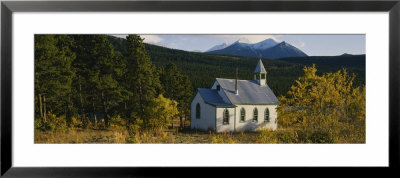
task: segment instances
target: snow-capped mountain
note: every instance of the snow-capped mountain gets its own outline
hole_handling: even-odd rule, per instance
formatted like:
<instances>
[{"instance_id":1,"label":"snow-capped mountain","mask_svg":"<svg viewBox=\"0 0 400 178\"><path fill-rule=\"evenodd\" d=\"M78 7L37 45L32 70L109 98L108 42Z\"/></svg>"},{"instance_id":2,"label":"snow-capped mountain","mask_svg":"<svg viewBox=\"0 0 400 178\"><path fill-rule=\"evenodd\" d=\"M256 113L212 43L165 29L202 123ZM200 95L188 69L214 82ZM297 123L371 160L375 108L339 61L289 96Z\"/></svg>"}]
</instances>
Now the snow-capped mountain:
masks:
<instances>
[{"instance_id":1,"label":"snow-capped mountain","mask_svg":"<svg viewBox=\"0 0 400 178\"><path fill-rule=\"evenodd\" d=\"M246 43L242 43L238 40L227 47L223 49L211 51L210 51L206 53L219 54L237 55L240 56L257 56L257 51L250 46L250 44Z\"/></svg>"},{"instance_id":2,"label":"snow-capped mountain","mask_svg":"<svg viewBox=\"0 0 400 178\"><path fill-rule=\"evenodd\" d=\"M242 43L250 44L252 42L246 38L239 38L241 39L237 40L237 42Z\"/></svg>"},{"instance_id":3,"label":"snow-capped mountain","mask_svg":"<svg viewBox=\"0 0 400 178\"><path fill-rule=\"evenodd\" d=\"M263 41L253 44L250 45L255 49L260 50L262 50L267 49L272 47L278 44L279 43L274 40L270 38L271 39L267 39Z\"/></svg>"},{"instance_id":4,"label":"snow-capped mountain","mask_svg":"<svg viewBox=\"0 0 400 178\"><path fill-rule=\"evenodd\" d=\"M259 52L262 56L264 58L274 59L288 57L303 57L308 56L308 55L304 53L304 52L284 41L270 48L264 50L260 50Z\"/></svg>"},{"instance_id":5,"label":"snow-capped mountain","mask_svg":"<svg viewBox=\"0 0 400 178\"><path fill-rule=\"evenodd\" d=\"M208 50L206 52L218 50L226 48L228 45L227 43L225 43L218 45L214 46Z\"/></svg>"},{"instance_id":6,"label":"snow-capped mountain","mask_svg":"<svg viewBox=\"0 0 400 178\"><path fill-rule=\"evenodd\" d=\"M228 46L222 49L216 50L210 50L205 53L217 54L234 55L240 56L257 57L260 55L264 58L276 59L286 57L297 57L308 56L304 52L284 41L280 43L272 39L266 39L266 40L253 44L240 42L244 40L239 40Z\"/></svg>"}]
</instances>

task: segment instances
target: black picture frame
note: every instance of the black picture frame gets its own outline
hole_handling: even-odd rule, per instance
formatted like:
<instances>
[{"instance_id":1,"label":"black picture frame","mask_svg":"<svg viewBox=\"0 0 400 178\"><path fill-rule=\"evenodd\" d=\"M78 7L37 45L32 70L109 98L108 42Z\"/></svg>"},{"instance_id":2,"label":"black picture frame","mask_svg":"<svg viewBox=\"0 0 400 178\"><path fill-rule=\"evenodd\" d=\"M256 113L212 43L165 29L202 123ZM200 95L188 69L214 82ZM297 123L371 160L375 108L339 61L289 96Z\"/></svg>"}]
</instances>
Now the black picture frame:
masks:
<instances>
[{"instance_id":1,"label":"black picture frame","mask_svg":"<svg viewBox=\"0 0 400 178\"><path fill-rule=\"evenodd\" d=\"M389 12L389 97L389 167L383 170L394 170L399 168L399 118L400 85L399 87L400 73L400 1L378 1L374 0L362 1L307 1L304 0L300 1L2 1L1 4L1 175L7 177L119 177L142 176L163 176L168 175L179 176L180 172L174 168L138 168L122 167L114 168L110 167L104 168L95 167L85 168L21 168L13 167L12 162L12 65L12 22L13 12L100 12L157 11L164 12L177 11L181 12L190 11L195 11L208 12L217 11L234 12L238 11L245 12L261 12L268 11L277 12L284 11L307 12L318 12L322 11L333 12ZM201 174L209 172L196 170L188 170ZM329 174L338 174L331 170ZM187 170L196 168L187 168Z\"/></svg>"}]
</instances>

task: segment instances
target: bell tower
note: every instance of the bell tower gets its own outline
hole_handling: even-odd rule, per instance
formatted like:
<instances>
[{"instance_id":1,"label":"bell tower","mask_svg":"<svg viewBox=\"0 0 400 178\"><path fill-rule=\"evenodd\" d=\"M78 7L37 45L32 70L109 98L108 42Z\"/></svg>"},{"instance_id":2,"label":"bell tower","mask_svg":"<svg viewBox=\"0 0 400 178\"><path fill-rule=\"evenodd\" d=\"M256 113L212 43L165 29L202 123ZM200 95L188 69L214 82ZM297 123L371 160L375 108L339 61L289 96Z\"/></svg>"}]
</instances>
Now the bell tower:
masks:
<instances>
[{"instance_id":1,"label":"bell tower","mask_svg":"<svg viewBox=\"0 0 400 178\"><path fill-rule=\"evenodd\" d=\"M267 82L266 80L266 76L267 72L264 67L263 62L262 64L261 58L260 58L256 67L253 73L254 75L254 81L255 79L260 86L265 86Z\"/></svg>"}]
</instances>

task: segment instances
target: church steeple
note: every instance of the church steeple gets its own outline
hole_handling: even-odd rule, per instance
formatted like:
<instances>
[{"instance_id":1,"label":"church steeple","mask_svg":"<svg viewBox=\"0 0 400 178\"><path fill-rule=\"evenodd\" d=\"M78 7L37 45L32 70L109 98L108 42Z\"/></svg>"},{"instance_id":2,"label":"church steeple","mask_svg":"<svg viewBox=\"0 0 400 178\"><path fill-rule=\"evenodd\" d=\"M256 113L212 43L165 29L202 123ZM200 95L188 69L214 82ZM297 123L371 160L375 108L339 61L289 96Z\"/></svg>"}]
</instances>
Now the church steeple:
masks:
<instances>
[{"instance_id":1,"label":"church steeple","mask_svg":"<svg viewBox=\"0 0 400 178\"><path fill-rule=\"evenodd\" d=\"M260 60L259 60L257 65L253 73L254 73L254 81L255 79L260 86L265 86L266 84L266 76L267 72L264 67L263 63L262 62L260 57Z\"/></svg>"}]
</instances>

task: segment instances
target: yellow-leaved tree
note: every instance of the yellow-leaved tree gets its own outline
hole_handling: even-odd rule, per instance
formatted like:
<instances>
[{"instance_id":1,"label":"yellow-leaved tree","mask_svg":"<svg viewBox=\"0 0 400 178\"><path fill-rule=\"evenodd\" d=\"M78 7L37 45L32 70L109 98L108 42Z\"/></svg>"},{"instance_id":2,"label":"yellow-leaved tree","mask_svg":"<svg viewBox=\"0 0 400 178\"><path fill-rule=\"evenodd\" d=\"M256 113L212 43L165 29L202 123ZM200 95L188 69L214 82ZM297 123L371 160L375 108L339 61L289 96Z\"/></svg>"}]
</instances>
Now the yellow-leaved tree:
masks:
<instances>
[{"instance_id":1,"label":"yellow-leaved tree","mask_svg":"<svg viewBox=\"0 0 400 178\"><path fill-rule=\"evenodd\" d=\"M170 123L173 117L176 117L179 112L178 111L177 107L178 103L174 100L171 100L167 98L160 94L157 98L154 99L152 103L152 107L147 108L151 111L147 112L150 114L148 124L149 124L149 128L159 129L163 129L167 127Z\"/></svg>"},{"instance_id":2,"label":"yellow-leaved tree","mask_svg":"<svg viewBox=\"0 0 400 178\"><path fill-rule=\"evenodd\" d=\"M359 87L352 86L356 75L349 75L345 68L334 73L327 73L320 76L316 74L317 70L314 64L312 67L304 67L304 76L299 77L295 85L291 86L287 97L283 96L278 99L280 103L278 109L279 121L279 125L284 128L294 128L300 131L300 140L307 142L345 142L350 140L358 142L365 142L365 86ZM357 137L357 139L351 138L352 137Z\"/></svg>"}]
</instances>

